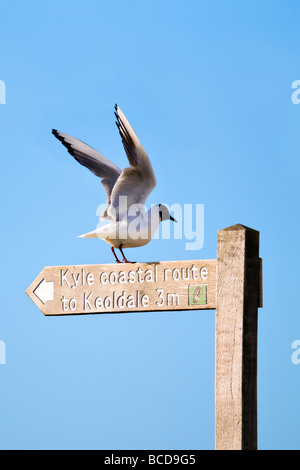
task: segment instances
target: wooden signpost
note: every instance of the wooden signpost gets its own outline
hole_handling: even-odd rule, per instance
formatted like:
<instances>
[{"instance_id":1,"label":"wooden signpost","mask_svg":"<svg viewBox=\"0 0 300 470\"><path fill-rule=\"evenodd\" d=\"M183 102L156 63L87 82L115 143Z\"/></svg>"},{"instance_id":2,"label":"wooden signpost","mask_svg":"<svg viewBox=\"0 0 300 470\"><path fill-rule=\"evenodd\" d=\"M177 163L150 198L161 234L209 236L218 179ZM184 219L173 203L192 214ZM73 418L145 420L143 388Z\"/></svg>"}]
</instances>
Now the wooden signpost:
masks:
<instances>
[{"instance_id":1,"label":"wooden signpost","mask_svg":"<svg viewBox=\"0 0 300 470\"><path fill-rule=\"evenodd\" d=\"M262 288L261 261L259 257L259 232L240 225L236 225L219 231L217 255L217 260L206 260L76 266L45 267L26 292L41 311L47 316L136 312L176 310L191 310L216 309L216 369L215 378L216 450L257 449L257 336L258 308L262 306Z\"/></svg>"},{"instance_id":2,"label":"wooden signpost","mask_svg":"<svg viewBox=\"0 0 300 470\"><path fill-rule=\"evenodd\" d=\"M115 264L80 266L46 267L26 292L45 315L87 314L96 313L117 313L168 310L212 309L216 308L216 260L207 260L205 261L191 261L163 262L128 264Z\"/></svg>"}]
</instances>

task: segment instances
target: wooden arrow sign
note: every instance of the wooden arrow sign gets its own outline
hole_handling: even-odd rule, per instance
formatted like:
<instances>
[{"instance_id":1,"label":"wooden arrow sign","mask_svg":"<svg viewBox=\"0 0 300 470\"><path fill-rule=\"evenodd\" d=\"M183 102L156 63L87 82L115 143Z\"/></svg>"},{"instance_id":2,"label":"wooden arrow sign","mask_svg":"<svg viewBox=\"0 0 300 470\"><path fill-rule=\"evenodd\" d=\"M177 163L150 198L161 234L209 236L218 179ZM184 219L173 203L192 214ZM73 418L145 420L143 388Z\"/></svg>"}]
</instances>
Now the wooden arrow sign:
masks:
<instances>
[{"instance_id":1,"label":"wooden arrow sign","mask_svg":"<svg viewBox=\"0 0 300 470\"><path fill-rule=\"evenodd\" d=\"M198 260L196 261L180 261L128 264L118 264L46 267L40 274L26 292L31 299L45 315L67 315L99 313L114 313L152 311L204 309L216 309L216 260Z\"/></svg>"},{"instance_id":2,"label":"wooden arrow sign","mask_svg":"<svg viewBox=\"0 0 300 470\"><path fill-rule=\"evenodd\" d=\"M215 407L216 425L216 450L257 449L257 342L258 308L262 306L262 261L259 257L259 232L239 224L219 231L218 239L217 260L180 261L128 264L46 267L28 289L27 294L45 315L68 315L98 313L112 313L175 310L216 309L216 403Z\"/></svg>"}]
</instances>

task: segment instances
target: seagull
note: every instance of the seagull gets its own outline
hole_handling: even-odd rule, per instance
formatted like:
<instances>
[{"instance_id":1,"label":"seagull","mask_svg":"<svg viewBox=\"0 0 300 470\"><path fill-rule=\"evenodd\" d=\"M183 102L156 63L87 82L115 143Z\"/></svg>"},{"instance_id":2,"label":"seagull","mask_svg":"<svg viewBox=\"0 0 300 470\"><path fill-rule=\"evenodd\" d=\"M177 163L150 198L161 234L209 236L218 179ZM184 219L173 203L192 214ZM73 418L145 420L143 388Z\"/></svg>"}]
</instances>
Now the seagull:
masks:
<instances>
[{"instance_id":1,"label":"seagull","mask_svg":"<svg viewBox=\"0 0 300 470\"><path fill-rule=\"evenodd\" d=\"M163 204L154 205L146 212L145 205L146 200L157 184L155 175L149 158L129 122L120 108L115 104L116 123L130 166L122 170L96 150L83 142L67 134L53 129L52 132L57 139L61 141L71 155L82 165L86 167L94 174L100 178L106 192L107 200L107 206L99 219L107 223L93 231L80 236L80 238L101 238L111 245L111 249L117 263L122 263L116 254L114 249L119 249L123 257L123 263L131 263L124 255L123 249L143 246L151 241L160 223L165 220L170 220L177 222L170 214L169 209Z\"/></svg>"}]
</instances>

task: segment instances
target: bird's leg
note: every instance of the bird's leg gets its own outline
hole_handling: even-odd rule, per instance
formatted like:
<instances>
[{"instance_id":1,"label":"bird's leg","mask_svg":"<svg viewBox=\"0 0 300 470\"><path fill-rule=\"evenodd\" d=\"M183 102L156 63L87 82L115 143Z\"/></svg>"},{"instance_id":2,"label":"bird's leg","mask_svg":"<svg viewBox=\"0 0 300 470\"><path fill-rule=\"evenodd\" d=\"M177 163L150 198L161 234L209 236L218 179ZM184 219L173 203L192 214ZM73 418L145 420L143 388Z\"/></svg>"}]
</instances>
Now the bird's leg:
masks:
<instances>
[{"instance_id":1,"label":"bird's leg","mask_svg":"<svg viewBox=\"0 0 300 470\"><path fill-rule=\"evenodd\" d=\"M120 245L119 249L121 252L123 257L123 261L126 263L136 264L135 263L135 262L128 261L125 256L122 249L122 245Z\"/></svg>"},{"instance_id":2,"label":"bird's leg","mask_svg":"<svg viewBox=\"0 0 300 470\"><path fill-rule=\"evenodd\" d=\"M120 263L118 264L122 263L118 258L114 250L114 247L111 247L111 249L115 257L117 263Z\"/></svg>"}]
</instances>

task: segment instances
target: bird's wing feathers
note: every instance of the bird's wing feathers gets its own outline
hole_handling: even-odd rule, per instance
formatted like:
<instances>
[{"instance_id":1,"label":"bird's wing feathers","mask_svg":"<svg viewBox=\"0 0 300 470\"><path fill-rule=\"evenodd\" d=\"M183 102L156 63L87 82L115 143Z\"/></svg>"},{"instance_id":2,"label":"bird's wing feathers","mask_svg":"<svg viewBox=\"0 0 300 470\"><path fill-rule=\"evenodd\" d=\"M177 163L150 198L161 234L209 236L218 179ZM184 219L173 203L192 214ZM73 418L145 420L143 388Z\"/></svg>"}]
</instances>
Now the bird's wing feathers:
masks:
<instances>
[{"instance_id":1,"label":"bird's wing feathers","mask_svg":"<svg viewBox=\"0 0 300 470\"><path fill-rule=\"evenodd\" d=\"M121 169L97 151L83 142L69 135L56 130L51 130L55 137L61 141L63 145L67 148L69 153L82 165L88 168L93 173L100 178L103 185L106 191L108 207L111 203L111 194L114 186L121 173ZM101 218L105 218L106 214L106 210L102 215Z\"/></svg>"},{"instance_id":2,"label":"bird's wing feathers","mask_svg":"<svg viewBox=\"0 0 300 470\"><path fill-rule=\"evenodd\" d=\"M117 119L117 124L124 148L129 161L130 167L123 170L113 189L111 197L111 202L115 209L119 207L119 198L127 196L127 204L128 208L134 204L145 204L146 200L156 185L156 178L149 158L146 152L142 146L133 129L120 108L116 104L115 111L115 115Z\"/></svg>"},{"instance_id":3,"label":"bird's wing feathers","mask_svg":"<svg viewBox=\"0 0 300 470\"><path fill-rule=\"evenodd\" d=\"M115 109L116 122L130 166L122 171L117 166L94 149L81 141L64 133L54 130L52 132L56 138L60 140L67 149L70 154L82 165L86 167L97 176L100 177L107 194L107 200L108 206L100 218L119 220L126 215L128 210L132 205L137 204L144 205L149 195L156 185L156 178L149 158L146 152L142 146L133 129L120 108L116 104Z\"/></svg>"}]
</instances>

